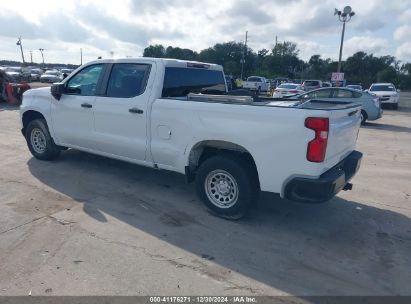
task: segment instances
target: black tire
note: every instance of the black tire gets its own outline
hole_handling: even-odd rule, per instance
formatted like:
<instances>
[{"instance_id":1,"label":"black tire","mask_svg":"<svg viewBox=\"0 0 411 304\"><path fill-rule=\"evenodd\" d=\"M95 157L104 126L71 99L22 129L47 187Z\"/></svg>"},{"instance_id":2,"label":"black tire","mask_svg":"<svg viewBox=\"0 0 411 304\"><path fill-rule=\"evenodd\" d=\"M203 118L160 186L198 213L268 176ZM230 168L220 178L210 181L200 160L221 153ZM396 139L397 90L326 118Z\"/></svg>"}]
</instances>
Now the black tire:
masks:
<instances>
[{"instance_id":1,"label":"black tire","mask_svg":"<svg viewBox=\"0 0 411 304\"><path fill-rule=\"evenodd\" d=\"M398 102L397 104L393 104L392 106L393 110L398 110Z\"/></svg>"},{"instance_id":2,"label":"black tire","mask_svg":"<svg viewBox=\"0 0 411 304\"><path fill-rule=\"evenodd\" d=\"M366 122L368 118L368 117L367 113L363 110L361 112L361 123L363 126Z\"/></svg>"},{"instance_id":3,"label":"black tire","mask_svg":"<svg viewBox=\"0 0 411 304\"><path fill-rule=\"evenodd\" d=\"M244 217L249 209L258 198L259 190L257 176L252 167L247 160L231 155L218 155L209 158L202 163L196 175L196 189L199 196L204 203L213 214L226 219L235 220ZM222 194L220 191L221 182L226 182L228 189L223 190L230 194ZM226 203L230 206L223 207L217 205ZM210 197L214 195L214 202ZM213 180L215 184L213 191ZM221 198L225 199L220 202ZM234 181L230 182L231 178Z\"/></svg>"},{"instance_id":4,"label":"black tire","mask_svg":"<svg viewBox=\"0 0 411 304\"><path fill-rule=\"evenodd\" d=\"M35 119L28 124L25 135L28 147L33 156L38 159L46 161L52 160L56 159L59 155L61 151L52 138L49 132L46 121L43 119Z\"/></svg>"}]
</instances>

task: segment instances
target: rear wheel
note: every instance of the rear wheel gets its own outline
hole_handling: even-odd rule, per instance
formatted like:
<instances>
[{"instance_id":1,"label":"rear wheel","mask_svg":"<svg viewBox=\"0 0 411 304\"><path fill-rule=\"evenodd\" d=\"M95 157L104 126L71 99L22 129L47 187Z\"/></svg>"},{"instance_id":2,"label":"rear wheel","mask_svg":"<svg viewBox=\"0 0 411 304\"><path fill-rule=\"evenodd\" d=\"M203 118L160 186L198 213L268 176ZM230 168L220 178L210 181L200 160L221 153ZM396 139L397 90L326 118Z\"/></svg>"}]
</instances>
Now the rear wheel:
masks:
<instances>
[{"instance_id":1,"label":"rear wheel","mask_svg":"<svg viewBox=\"0 0 411 304\"><path fill-rule=\"evenodd\" d=\"M60 149L54 142L50 134L45 119L35 119L29 123L26 129L26 140L30 151L35 158L42 160L52 160L58 157L60 153Z\"/></svg>"},{"instance_id":2,"label":"rear wheel","mask_svg":"<svg viewBox=\"0 0 411 304\"><path fill-rule=\"evenodd\" d=\"M246 215L248 210L258 197L258 188L256 180L256 176L249 165L243 160L239 158L226 155L214 156L206 160L200 167L197 173L196 182L196 187L198 195L209 209L218 216L228 219L239 219Z\"/></svg>"}]
</instances>

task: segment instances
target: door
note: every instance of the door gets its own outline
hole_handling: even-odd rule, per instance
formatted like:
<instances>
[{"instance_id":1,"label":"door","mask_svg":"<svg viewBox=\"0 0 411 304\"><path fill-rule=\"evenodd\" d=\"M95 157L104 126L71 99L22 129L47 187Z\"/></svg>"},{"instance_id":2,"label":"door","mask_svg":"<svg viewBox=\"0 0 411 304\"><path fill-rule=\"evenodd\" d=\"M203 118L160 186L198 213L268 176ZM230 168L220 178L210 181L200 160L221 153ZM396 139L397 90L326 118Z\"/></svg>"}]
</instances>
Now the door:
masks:
<instances>
[{"instance_id":1,"label":"door","mask_svg":"<svg viewBox=\"0 0 411 304\"><path fill-rule=\"evenodd\" d=\"M103 73L104 64L96 64L85 67L67 81L65 88L60 100L55 100L52 104L52 122L54 131L60 144L70 146L93 149L95 148L94 125L94 120L93 109L95 102L95 97L99 87Z\"/></svg>"},{"instance_id":2,"label":"door","mask_svg":"<svg viewBox=\"0 0 411 304\"><path fill-rule=\"evenodd\" d=\"M150 100L151 88L155 78L155 66L148 64L126 63L117 63L112 66L111 72L106 85L104 96L97 96L95 102L94 111L96 139L100 151L114 155L140 161L144 161L146 157L147 139L147 127L148 111L147 106Z\"/></svg>"}]
</instances>

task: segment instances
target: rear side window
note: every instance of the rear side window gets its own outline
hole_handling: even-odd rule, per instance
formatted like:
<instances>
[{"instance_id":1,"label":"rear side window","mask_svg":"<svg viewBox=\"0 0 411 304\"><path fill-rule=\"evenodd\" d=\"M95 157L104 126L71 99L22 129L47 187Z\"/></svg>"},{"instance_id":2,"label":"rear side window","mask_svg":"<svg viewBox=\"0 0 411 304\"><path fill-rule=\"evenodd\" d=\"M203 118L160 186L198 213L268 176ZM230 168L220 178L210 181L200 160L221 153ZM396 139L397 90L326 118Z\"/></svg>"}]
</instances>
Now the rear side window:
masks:
<instances>
[{"instance_id":1,"label":"rear side window","mask_svg":"<svg viewBox=\"0 0 411 304\"><path fill-rule=\"evenodd\" d=\"M151 65L145 64L120 63L114 65L111 72L110 77L108 82L106 95L107 97L122 98L129 98L137 96L143 94L145 90L150 72L151 68Z\"/></svg>"},{"instance_id":2,"label":"rear side window","mask_svg":"<svg viewBox=\"0 0 411 304\"><path fill-rule=\"evenodd\" d=\"M164 86L163 87L162 97L184 97L191 93L196 93L221 95L226 93L226 86L224 76L221 71L191 68L178 68L170 67L165 70Z\"/></svg>"},{"instance_id":3,"label":"rear side window","mask_svg":"<svg viewBox=\"0 0 411 304\"><path fill-rule=\"evenodd\" d=\"M334 91L334 96L332 97L337 98L353 98L353 92L348 90L345 90L339 89Z\"/></svg>"},{"instance_id":4,"label":"rear side window","mask_svg":"<svg viewBox=\"0 0 411 304\"><path fill-rule=\"evenodd\" d=\"M324 90L319 90L309 93L308 96L310 98L330 98L331 90L329 89L322 89Z\"/></svg>"}]
</instances>

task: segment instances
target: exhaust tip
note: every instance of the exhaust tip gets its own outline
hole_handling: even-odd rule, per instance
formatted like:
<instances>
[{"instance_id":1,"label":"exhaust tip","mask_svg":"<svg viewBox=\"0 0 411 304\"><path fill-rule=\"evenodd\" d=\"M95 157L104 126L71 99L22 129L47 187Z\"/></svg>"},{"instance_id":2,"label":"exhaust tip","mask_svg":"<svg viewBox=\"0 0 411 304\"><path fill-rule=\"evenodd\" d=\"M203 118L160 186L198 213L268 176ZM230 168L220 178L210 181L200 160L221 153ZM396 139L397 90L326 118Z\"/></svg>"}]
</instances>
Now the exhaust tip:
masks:
<instances>
[{"instance_id":1,"label":"exhaust tip","mask_svg":"<svg viewBox=\"0 0 411 304\"><path fill-rule=\"evenodd\" d=\"M349 191L353 190L353 184L349 183L347 183L343 189L345 191Z\"/></svg>"}]
</instances>

